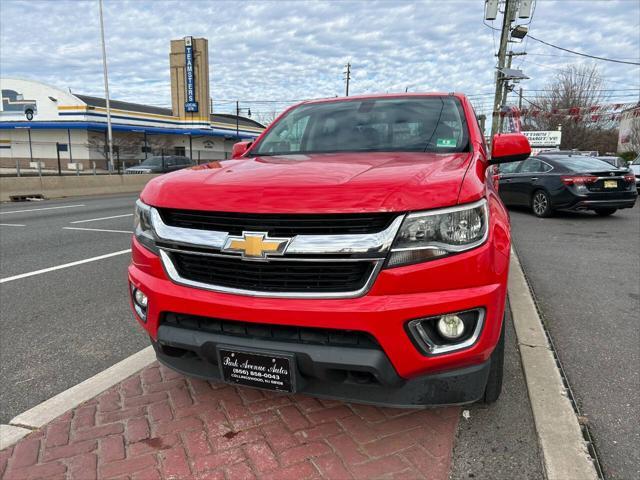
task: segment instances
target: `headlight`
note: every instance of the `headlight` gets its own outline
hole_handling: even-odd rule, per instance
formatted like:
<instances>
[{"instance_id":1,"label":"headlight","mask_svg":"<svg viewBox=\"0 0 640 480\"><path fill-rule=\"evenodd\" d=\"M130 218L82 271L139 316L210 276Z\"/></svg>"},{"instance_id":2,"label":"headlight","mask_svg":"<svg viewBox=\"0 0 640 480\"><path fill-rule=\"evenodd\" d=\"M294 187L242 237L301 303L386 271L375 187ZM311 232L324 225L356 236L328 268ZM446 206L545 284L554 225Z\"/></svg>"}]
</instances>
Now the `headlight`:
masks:
<instances>
[{"instance_id":1,"label":"headlight","mask_svg":"<svg viewBox=\"0 0 640 480\"><path fill-rule=\"evenodd\" d=\"M134 234L137 240L149 250L157 254L159 253L155 240L155 236L151 214L151 207L145 204L139 199L136 202L134 214Z\"/></svg>"},{"instance_id":2,"label":"headlight","mask_svg":"<svg viewBox=\"0 0 640 480\"><path fill-rule=\"evenodd\" d=\"M417 263L472 249L479 246L485 242L488 232L489 216L486 198L474 203L437 210L411 213L405 218L392 247L391 254L387 266L392 267Z\"/></svg>"}]
</instances>

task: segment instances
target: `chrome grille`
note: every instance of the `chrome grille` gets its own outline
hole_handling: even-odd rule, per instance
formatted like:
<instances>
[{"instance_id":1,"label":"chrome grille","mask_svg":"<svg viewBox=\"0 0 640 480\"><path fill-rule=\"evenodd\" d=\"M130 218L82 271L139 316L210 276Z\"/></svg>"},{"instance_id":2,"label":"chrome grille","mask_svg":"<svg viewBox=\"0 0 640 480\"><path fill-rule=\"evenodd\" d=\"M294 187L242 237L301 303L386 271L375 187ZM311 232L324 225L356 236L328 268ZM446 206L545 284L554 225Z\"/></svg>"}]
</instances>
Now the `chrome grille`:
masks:
<instances>
[{"instance_id":1,"label":"chrome grille","mask_svg":"<svg viewBox=\"0 0 640 480\"><path fill-rule=\"evenodd\" d=\"M371 274L374 267L374 262L302 262L293 260L268 262L244 261L234 256L217 256L195 255L184 252L172 252L170 255L181 277L194 281L231 288L237 288L268 292L334 292L355 291L362 288Z\"/></svg>"},{"instance_id":2,"label":"chrome grille","mask_svg":"<svg viewBox=\"0 0 640 480\"><path fill-rule=\"evenodd\" d=\"M174 215L170 220L163 209L151 208L150 218L165 270L172 281L187 286L226 293L263 297L296 298L349 298L361 296L369 290L381 268L404 217L402 214L366 214L368 226L364 226L362 214L359 224L350 214L345 216L348 222L335 215L324 217L329 222L322 231L318 216L310 221L307 215L264 215L229 215L225 220L242 217L245 222L238 225L216 224L215 228L226 228L217 231L212 224L177 222ZM284 249L276 254L249 258L241 251L232 250L225 246L230 239L236 240L238 232L243 240L248 233L268 240L282 237L289 242ZM347 232L355 229L375 230L369 233L322 234L318 232L338 231ZM312 231L317 233L309 234L283 235L295 231ZM254 227L267 229L259 232L245 230ZM167 221L174 223L187 226L168 225ZM253 223L247 223L250 216Z\"/></svg>"}]
</instances>

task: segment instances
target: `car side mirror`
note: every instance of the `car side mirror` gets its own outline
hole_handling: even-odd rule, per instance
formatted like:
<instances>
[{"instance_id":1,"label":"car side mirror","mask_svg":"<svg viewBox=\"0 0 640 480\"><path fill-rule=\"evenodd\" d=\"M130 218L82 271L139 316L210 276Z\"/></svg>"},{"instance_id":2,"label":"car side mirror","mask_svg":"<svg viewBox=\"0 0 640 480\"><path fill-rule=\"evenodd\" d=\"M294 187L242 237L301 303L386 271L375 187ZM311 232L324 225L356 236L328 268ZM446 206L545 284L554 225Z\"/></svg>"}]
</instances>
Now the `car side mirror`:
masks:
<instances>
[{"instance_id":1,"label":"car side mirror","mask_svg":"<svg viewBox=\"0 0 640 480\"><path fill-rule=\"evenodd\" d=\"M509 133L505 134L498 134L493 137L491 154L490 165L520 161L524 160L530 156L531 152L531 148L527 137L520 133Z\"/></svg>"},{"instance_id":2,"label":"car side mirror","mask_svg":"<svg viewBox=\"0 0 640 480\"><path fill-rule=\"evenodd\" d=\"M232 159L238 159L240 158L249 150L253 143L253 141L247 141L243 142L239 142L234 144L232 148Z\"/></svg>"}]
</instances>

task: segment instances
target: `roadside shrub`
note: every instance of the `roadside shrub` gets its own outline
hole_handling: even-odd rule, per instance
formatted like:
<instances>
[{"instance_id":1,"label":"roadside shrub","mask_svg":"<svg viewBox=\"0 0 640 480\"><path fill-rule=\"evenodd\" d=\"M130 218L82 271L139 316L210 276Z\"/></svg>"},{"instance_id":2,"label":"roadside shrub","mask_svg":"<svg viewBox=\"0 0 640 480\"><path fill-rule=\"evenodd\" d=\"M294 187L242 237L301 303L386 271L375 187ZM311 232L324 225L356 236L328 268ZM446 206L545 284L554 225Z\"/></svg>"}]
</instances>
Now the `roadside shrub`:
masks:
<instances>
[{"instance_id":1,"label":"roadside shrub","mask_svg":"<svg viewBox=\"0 0 640 480\"><path fill-rule=\"evenodd\" d=\"M632 161L637 157L638 153L639 152L631 151L626 151L618 154L618 156L625 160L628 164Z\"/></svg>"}]
</instances>

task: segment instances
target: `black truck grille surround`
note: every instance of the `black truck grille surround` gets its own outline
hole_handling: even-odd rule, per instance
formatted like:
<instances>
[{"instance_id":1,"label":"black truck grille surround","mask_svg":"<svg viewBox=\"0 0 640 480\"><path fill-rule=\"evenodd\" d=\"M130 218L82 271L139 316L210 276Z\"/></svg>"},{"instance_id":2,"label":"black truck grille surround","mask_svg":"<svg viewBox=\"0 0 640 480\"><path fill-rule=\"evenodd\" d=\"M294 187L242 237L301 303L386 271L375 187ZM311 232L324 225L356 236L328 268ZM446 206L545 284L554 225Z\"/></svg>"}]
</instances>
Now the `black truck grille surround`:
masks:
<instances>
[{"instance_id":1,"label":"black truck grille surround","mask_svg":"<svg viewBox=\"0 0 640 480\"><path fill-rule=\"evenodd\" d=\"M397 215L397 213L334 214L249 214L218 212L208 212L157 208L164 223L170 226L203 230L227 232L233 235L240 235L244 231L251 231L268 232L271 237L281 236L290 237L297 235L323 235L376 233L386 229Z\"/></svg>"},{"instance_id":2,"label":"black truck grille surround","mask_svg":"<svg viewBox=\"0 0 640 480\"><path fill-rule=\"evenodd\" d=\"M324 293L356 291L364 287L374 268L374 262L366 261L323 261L313 262L278 260L269 262L243 261L237 256L208 256L173 251L171 257L176 269L182 278L207 284L223 287L266 292Z\"/></svg>"},{"instance_id":3,"label":"black truck grille surround","mask_svg":"<svg viewBox=\"0 0 640 480\"><path fill-rule=\"evenodd\" d=\"M332 346L380 349L379 345L373 337L365 332L279 325L235 321L166 312L161 316L160 325L164 325L218 334L283 342L305 343Z\"/></svg>"}]
</instances>

